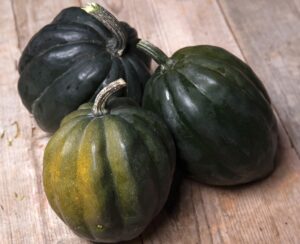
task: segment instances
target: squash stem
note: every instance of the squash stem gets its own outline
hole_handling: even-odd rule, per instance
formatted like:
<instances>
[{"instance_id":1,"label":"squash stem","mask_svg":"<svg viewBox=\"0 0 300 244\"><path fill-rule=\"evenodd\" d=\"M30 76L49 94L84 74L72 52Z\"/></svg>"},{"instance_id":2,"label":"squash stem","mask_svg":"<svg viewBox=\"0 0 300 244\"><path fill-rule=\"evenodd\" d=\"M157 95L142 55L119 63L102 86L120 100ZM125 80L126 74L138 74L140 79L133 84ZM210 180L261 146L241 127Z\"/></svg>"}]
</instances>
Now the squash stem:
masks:
<instances>
[{"instance_id":1,"label":"squash stem","mask_svg":"<svg viewBox=\"0 0 300 244\"><path fill-rule=\"evenodd\" d=\"M106 103L109 97L116 92L121 89L127 86L127 83L121 78L111 83L102 89L97 96L93 105L92 111L94 115L99 116L103 115L108 113L108 112L105 107L106 107Z\"/></svg>"},{"instance_id":2,"label":"squash stem","mask_svg":"<svg viewBox=\"0 0 300 244\"><path fill-rule=\"evenodd\" d=\"M114 37L108 44L108 48L109 48L113 55L122 56L123 53L126 47L127 37L123 28L120 24L120 22L108 11L97 3L90 3L83 7L82 9L93 16L104 25L107 29L113 33Z\"/></svg>"},{"instance_id":3,"label":"squash stem","mask_svg":"<svg viewBox=\"0 0 300 244\"><path fill-rule=\"evenodd\" d=\"M170 62L170 60L168 56L160 49L151 43L147 41L143 40L140 40L137 44L137 48L149 56L154 59L154 61L160 65L164 68L168 67Z\"/></svg>"}]
</instances>

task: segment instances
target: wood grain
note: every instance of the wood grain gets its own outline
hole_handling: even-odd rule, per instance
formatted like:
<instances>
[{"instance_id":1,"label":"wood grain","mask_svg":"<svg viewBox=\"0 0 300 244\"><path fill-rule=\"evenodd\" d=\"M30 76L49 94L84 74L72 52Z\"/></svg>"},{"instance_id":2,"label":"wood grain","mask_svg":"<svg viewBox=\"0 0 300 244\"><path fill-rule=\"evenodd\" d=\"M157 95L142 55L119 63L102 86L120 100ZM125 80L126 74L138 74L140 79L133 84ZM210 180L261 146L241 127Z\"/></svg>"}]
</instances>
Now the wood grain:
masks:
<instances>
[{"instance_id":1,"label":"wood grain","mask_svg":"<svg viewBox=\"0 0 300 244\"><path fill-rule=\"evenodd\" d=\"M209 187L185 179L173 196L177 203L168 204L164 210L153 222L141 237L129 243L165 244L182 243L186 244L203 243L299 243L300 211L299 201L300 197L300 161L293 144L297 145L297 129L300 122L296 109L300 99L296 97L298 87L295 79L299 74L298 60L300 47L296 45L299 35L296 22L299 11L299 4L292 0L286 2L277 0L268 8L265 0L246 1L241 5L239 1L235 0L217 2L212 0L170 0L166 1L154 0L109 0L97 1L113 12L117 17L128 22L136 28L143 39L147 39L160 47L170 55L179 48L190 45L207 43L224 47L241 58L245 58L263 79L270 93L283 125L279 122L281 142L277 158L278 166L275 172L267 180L240 187L228 188ZM16 66L20 53L32 35L55 16L63 7L80 4L78 0L55 1L31 0L4 0L0 8L0 72L0 138L0 231L1 243L88 243L73 235L55 215L47 203L41 184L42 157L48 136L38 128L32 118L22 105L18 97L16 86L18 77ZM271 20L276 21L276 26L271 26ZM15 121L19 127L19 132L16 137L17 127ZM267 28L271 28L268 34L264 32ZM284 42L290 40L290 46ZM88 1L82 0L82 5ZM289 137L284 128L290 133Z\"/></svg>"},{"instance_id":2,"label":"wood grain","mask_svg":"<svg viewBox=\"0 0 300 244\"><path fill-rule=\"evenodd\" d=\"M25 46L31 37L40 29L45 25L49 23L63 8L70 6L75 6L80 5L80 0L73 0L55 1L33 0L35 1L29 0L11 0L13 7L14 12L16 29L18 34L18 44L20 49L23 50Z\"/></svg>"},{"instance_id":3,"label":"wood grain","mask_svg":"<svg viewBox=\"0 0 300 244\"><path fill-rule=\"evenodd\" d=\"M40 17L46 15L41 10L46 7L48 11L56 13L69 4L73 5L75 2L69 2L56 1L56 4L41 5L38 1L13 1L5 0L1 2L0 9L1 13L0 20L1 39L0 46L0 63L1 105L0 124L1 130L0 149L1 153L0 158L0 230L1 243L79 243L78 238L73 235L57 218L49 207L43 192L41 180L42 166L42 159L43 149L48 139L46 135L38 129L29 114L22 105L17 92L17 82L18 76L17 69L17 65L20 54L19 46L23 47L34 31L40 28L46 23L50 21L54 16ZM31 11L35 12L34 18L31 15Z\"/></svg>"}]
</instances>

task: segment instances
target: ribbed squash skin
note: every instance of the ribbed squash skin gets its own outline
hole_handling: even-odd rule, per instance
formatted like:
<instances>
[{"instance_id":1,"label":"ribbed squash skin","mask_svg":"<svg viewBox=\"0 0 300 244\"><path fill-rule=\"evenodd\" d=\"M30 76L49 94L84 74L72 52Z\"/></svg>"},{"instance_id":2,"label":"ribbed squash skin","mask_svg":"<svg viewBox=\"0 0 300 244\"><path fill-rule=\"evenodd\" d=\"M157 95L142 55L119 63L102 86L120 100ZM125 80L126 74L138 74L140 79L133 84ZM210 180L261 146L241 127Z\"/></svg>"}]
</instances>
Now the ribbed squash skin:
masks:
<instances>
[{"instance_id":1,"label":"ribbed squash skin","mask_svg":"<svg viewBox=\"0 0 300 244\"><path fill-rule=\"evenodd\" d=\"M149 77L149 67L150 59L146 57L134 47L138 40L136 31L125 23L121 23L124 29L125 35L128 36L126 49L121 57L115 56L108 51L107 47L114 39L112 33L98 20L80 8L76 7L72 7L63 10L50 24L44 27L30 40L22 54L19 63L19 69L20 77L18 85L18 89L23 103L28 110L33 114L39 126L44 130L48 132L54 132L58 127L63 117L69 113L75 110L82 104L94 99L95 95L105 86L109 83L121 77L127 80L128 84L128 96L139 102L141 101L143 88L146 81Z\"/></svg>"},{"instance_id":2,"label":"ribbed squash skin","mask_svg":"<svg viewBox=\"0 0 300 244\"><path fill-rule=\"evenodd\" d=\"M49 203L57 214L75 233L89 240L100 242L115 242L132 239L139 235L162 208L167 198L172 180L175 163L175 147L171 136L163 122L152 113L135 106L126 98L117 98L108 103L109 114L99 117L93 115L89 104L82 105L79 109L66 117L62 122L60 129L56 132L47 145L44 156L44 164L43 177L44 187Z\"/></svg>"},{"instance_id":3,"label":"ribbed squash skin","mask_svg":"<svg viewBox=\"0 0 300 244\"><path fill-rule=\"evenodd\" d=\"M261 82L248 65L222 48L203 45L184 48L176 52L167 63L165 68L159 67L146 85L143 102L143 106L161 116L170 128L174 136L178 154L178 160L183 166L189 176L201 182L213 185L233 185L245 183L260 179L268 175L274 168L274 159L277 146L278 134L276 122L267 93Z\"/></svg>"}]
</instances>

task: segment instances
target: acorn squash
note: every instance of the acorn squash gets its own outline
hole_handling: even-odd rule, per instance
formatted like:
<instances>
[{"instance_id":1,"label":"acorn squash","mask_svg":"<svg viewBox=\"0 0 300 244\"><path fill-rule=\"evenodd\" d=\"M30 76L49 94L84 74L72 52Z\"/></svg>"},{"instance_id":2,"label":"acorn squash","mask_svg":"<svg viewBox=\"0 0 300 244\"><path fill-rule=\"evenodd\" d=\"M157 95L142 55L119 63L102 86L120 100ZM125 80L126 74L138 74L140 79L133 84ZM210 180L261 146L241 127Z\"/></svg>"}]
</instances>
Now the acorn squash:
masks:
<instances>
[{"instance_id":1,"label":"acorn squash","mask_svg":"<svg viewBox=\"0 0 300 244\"><path fill-rule=\"evenodd\" d=\"M118 78L123 77L128 83L127 95L140 102L144 85L149 76L149 69L150 59L137 50L135 46L138 40L136 31L126 23L117 21L108 11L96 4L91 4L84 8L72 7L62 10L49 25L45 26L30 40L22 54L19 63L20 78L18 84L18 89L24 105L34 116L39 126L47 132L55 132L64 116L78 108L81 104L93 100L98 92L108 84Z\"/></svg>"},{"instance_id":2,"label":"acorn squash","mask_svg":"<svg viewBox=\"0 0 300 244\"><path fill-rule=\"evenodd\" d=\"M121 80L112 83L102 90L93 107L90 103L80 106L78 110L70 114L62 120L61 126L53 136L47 145L44 156L43 181L46 194L49 202L56 214L77 234L89 240L99 242L115 242L133 239L139 235L162 208L166 201L169 192L175 165L175 146L170 133L164 122L154 114L141 108L130 98L119 98L115 97L106 102L110 95L126 83Z\"/></svg>"},{"instance_id":3,"label":"acorn squash","mask_svg":"<svg viewBox=\"0 0 300 244\"><path fill-rule=\"evenodd\" d=\"M137 46L153 58L159 65L154 74L148 82L145 88L143 102L143 107L156 113L166 122L173 134L178 154L178 161L183 167L189 176L201 182L213 185L235 185L249 182L260 179L271 173L275 165L274 160L277 146L278 134L276 121L267 92L262 83L249 66L229 52L219 47L204 45L183 48L179 50L169 58L159 49L148 42L142 40Z\"/></svg>"}]
</instances>

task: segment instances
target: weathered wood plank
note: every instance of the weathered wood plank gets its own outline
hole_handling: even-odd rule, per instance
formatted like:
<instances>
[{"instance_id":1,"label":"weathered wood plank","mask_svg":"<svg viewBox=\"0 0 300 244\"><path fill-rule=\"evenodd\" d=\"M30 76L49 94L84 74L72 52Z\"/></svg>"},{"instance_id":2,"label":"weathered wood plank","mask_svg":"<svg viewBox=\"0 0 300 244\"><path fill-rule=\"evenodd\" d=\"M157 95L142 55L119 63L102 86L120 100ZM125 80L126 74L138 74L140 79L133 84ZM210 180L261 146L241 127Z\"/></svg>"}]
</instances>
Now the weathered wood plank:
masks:
<instances>
[{"instance_id":1,"label":"weathered wood plank","mask_svg":"<svg viewBox=\"0 0 300 244\"><path fill-rule=\"evenodd\" d=\"M300 115L299 111L300 103L300 45L300 2L293 0L284 1L278 0L271 1L265 0L244 1L242 5L239 0L220 0L220 5L226 15L227 19L248 63L255 69L265 84L269 92L275 106L299 155L300 155Z\"/></svg>"},{"instance_id":2,"label":"weathered wood plank","mask_svg":"<svg viewBox=\"0 0 300 244\"><path fill-rule=\"evenodd\" d=\"M47 1L49 4L42 4L46 1L13 1L5 0L1 2L0 9L1 13L0 20L1 39L0 46L0 61L1 107L0 124L1 130L0 149L1 153L0 160L1 167L0 168L0 229L1 243L50 243L54 242L65 243L76 243L78 240L67 228L58 224L60 222L48 205L42 189L41 177L42 169L42 159L43 149L48 139L45 134L38 129L29 114L22 105L17 93L17 82L18 76L17 69L17 64L20 54L19 45L22 49L34 31L38 29L55 16L44 16L49 11L55 13L65 6L75 3L64 1Z\"/></svg>"},{"instance_id":3,"label":"weathered wood plank","mask_svg":"<svg viewBox=\"0 0 300 244\"><path fill-rule=\"evenodd\" d=\"M55 1L33 0L35 1L27 0L11 0L13 7L15 18L16 24L16 28L18 36L19 47L22 51L25 46L31 37L40 29L45 25L49 23L62 9L69 6L75 6L80 5L80 0L67 0L61 1L55 0Z\"/></svg>"},{"instance_id":4,"label":"weathered wood plank","mask_svg":"<svg viewBox=\"0 0 300 244\"><path fill-rule=\"evenodd\" d=\"M0 75L1 91L0 102L1 110L0 119L1 135L0 146L1 150L0 163L1 164L0 171L0 225L1 223L0 233L1 239L8 243L13 243L14 240L25 240L27 233L33 229L37 231L36 236L28 236L26 239L31 242L35 239L37 241L43 241L40 226L35 224L40 223L40 218L37 211L32 211L35 202L31 196L34 196L36 191L36 185L32 185L28 179L32 179L36 177L31 170L30 154L31 142L25 138L30 137L31 129L31 124L28 115L22 109L16 91L16 82L17 78L16 67L16 63L19 55L19 51L17 47L17 36L15 28L13 12L10 1L6 0L1 3L0 10L2 13L0 17L1 43L0 41ZM18 134L18 125L21 132Z\"/></svg>"},{"instance_id":5,"label":"weathered wood plank","mask_svg":"<svg viewBox=\"0 0 300 244\"><path fill-rule=\"evenodd\" d=\"M36 178L31 160L31 143L30 139L31 131L31 125L29 116L21 107L18 96L16 92L16 82L17 78L16 65L18 59L19 53L17 45L17 35L14 22L14 17L10 0L6 0L1 2L0 9L1 13L0 20L1 39L0 46L0 88L1 86L0 107L1 111L0 118L1 135L0 144L0 149L1 153L0 158L0 226L0 235L4 243L12 243L16 241L43 242L42 230L40 226L41 220L38 211L31 209L36 207L39 201L35 201L37 189L35 182ZM33 235L28 235L33 230L37 232Z\"/></svg>"}]
</instances>

